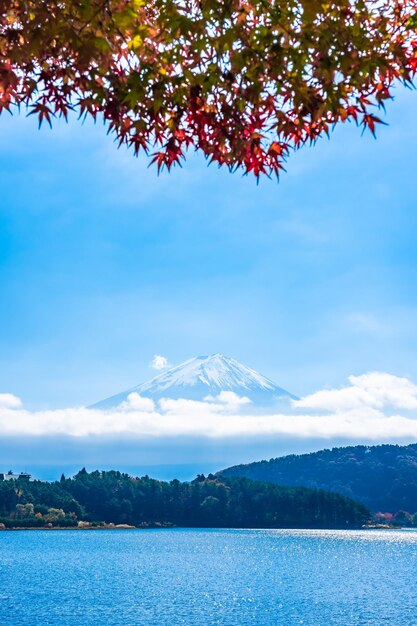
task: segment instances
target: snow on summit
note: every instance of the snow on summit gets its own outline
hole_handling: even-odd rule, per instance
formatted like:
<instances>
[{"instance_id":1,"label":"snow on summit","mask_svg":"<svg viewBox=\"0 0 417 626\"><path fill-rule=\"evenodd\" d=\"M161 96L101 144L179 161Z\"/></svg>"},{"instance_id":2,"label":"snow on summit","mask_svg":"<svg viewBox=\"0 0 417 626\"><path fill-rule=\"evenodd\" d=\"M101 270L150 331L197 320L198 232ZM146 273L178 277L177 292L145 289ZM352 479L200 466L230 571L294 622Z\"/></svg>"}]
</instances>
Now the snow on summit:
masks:
<instances>
[{"instance_id":1,"label":"snow on summit","mask_svg":"<svg viewBox=\"0 0 417 626\"><path fill-rule=\"evenodd\" d=\"M237 387L247 390L258 388L272 391L275 387L274 383L251 369L241 364L234 359L215 354L211 356L199 356L193 358L140 386L143 391L161 391L177 386L185 387L189 386L193 387L202 383L210 390L233 390Z\"/></svg>"},{"instance_id":2,"label":"snow on summit","mask_svg":"<svg viewBox=\"0 0 417 626\"><path fill-rule=\"evenodd\" d=\"M240 363L235 359L218 354L206 356L198 356L190 359L181 364L166 371L146 382L94 404L91 408L106 409L115 408L125 401L130 394L135 392L141 396L157 401L161 398L203 400L208 396L214 397L225 391L231 391L240 396L246 397L256 406L267 406L284 401L289 402L294 396L254 370Z\"/></svg>"}]
</instances>

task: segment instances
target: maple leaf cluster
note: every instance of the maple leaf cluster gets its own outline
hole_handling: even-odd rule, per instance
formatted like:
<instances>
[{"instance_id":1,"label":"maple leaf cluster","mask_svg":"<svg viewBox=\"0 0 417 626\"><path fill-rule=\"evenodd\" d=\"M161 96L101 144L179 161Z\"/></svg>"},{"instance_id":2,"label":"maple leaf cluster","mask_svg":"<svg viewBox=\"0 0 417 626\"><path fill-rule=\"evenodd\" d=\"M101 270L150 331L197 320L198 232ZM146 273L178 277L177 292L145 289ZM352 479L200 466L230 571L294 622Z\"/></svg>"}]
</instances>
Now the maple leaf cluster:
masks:
<instances>
[{"instance_id":1,"label":"maple leaf cluster","mask_svg":"<svg viewBox=\"0 0 417 626\"><path fill-rule=\"evenodd\" d=\"M56 115L67 117L73 109L81 116L102 117L120 142L150 155L159 169L180 163L189 145L201 150L208 159L233 170L240 168L257 176L279 174L290 151L328 132L335 123L352 119L373 133L380 120L375 113L390 97L395 80L410 85L417 70L417 0L2 0L0 4L0 111L25 107L42 122L51 123Z\"/></svg>"}]
</instances>

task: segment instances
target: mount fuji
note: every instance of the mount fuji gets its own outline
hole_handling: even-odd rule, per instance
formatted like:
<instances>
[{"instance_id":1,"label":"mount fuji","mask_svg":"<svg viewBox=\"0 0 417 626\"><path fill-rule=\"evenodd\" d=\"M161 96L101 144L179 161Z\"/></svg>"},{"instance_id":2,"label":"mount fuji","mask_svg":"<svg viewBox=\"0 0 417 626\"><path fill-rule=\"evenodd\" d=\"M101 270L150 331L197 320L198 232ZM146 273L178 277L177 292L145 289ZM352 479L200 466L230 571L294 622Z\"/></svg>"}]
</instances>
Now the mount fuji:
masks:
<instances>
[{"instance_id":1,"label":"mount fuji","mask_svg":"<svg viewBox=\"0 0 417 626\"><path fill-rule=\"evenodd\" d=\"M127 399L131 393L136 393L143 397L157 401L163 398L196 400L203 401L209 396L213 399L223 391L233 392L239 396L249 398L252 408L275 407L284 405L289 406L296 397L256 371L240 363L235 359L218 354L206 356L198 356L190 359L179 365L168 370L146 382L103 400L94 404L89 408L105 410L116 408Z\"/></svg>"}]
</instances>

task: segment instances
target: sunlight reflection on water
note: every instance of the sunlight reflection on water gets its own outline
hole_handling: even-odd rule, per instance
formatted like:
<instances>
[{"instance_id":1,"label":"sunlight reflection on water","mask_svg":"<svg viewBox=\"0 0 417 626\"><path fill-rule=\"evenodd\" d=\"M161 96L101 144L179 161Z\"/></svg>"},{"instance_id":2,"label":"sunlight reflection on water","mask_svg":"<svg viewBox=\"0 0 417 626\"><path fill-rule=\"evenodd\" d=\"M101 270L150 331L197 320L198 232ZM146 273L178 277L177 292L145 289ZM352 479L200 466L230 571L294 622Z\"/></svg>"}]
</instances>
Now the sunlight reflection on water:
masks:
<instances>
[{"instance_id":1,"label":"sunlight reflection on water","mask_svg":"<svg viewBox=\"0 0 417 626\"><path fill-rule=\"evenodd\" d=\"M217 624L227 626L290 626L297 624L312 626L372 625L409 626L417 625L417 612L415 575L417 563L417 532L376 530L360 531L250 530L214 530L173 529L167 530L59 532L29 531L0 533L0 626L56 625L61 626L174 626L181 624L200 626Z\"/></svg>"}]
</instances>

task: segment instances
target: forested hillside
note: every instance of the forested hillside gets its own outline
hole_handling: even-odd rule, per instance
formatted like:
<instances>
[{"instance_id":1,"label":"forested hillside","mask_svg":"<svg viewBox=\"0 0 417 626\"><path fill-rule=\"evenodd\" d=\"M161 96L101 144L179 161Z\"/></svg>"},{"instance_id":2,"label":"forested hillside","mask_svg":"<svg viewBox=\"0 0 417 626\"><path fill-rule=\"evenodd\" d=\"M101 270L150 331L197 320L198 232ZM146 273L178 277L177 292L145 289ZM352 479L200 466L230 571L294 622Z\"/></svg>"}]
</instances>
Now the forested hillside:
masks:
<instances>
[{"instance_id":1,"label":"forested hillside","mask_svg":"<svg viewBox=\"0 0 417 626\"><path fill-rule=\"evenodd\" d=\"M122 523L140 526L163 524L194 527L341 528L360 526L369 519L369 514L365 507L347 498L320 490L282 487L277 485L252 481L244 478L222 479L211 475L207 478L201 475L190 483L182 483L177 480L162 482L146 477L134 478L116 471L89 473L83 470L72 479L62 478L60 482L52 483L37 481L20 480L0 482L0 520L6 527L61 526L75 526L82 520L93 522Z\"/></svg>"},{"instance_id":2,"label":"forested hillside","mask_svg":"<svg viewBox=\"0 0 417 626\"><path fill-rule=\"evenodd\" d=\"M386 512L395 513L402 510L412 513L417 512L417 443L406 446L390 445L368 446L357 446L329 449L310 454L294 455L229 468L218 473L221 478L238 476L290 486L301 486L320 488L345 495L361 502L373 512Z\"/></svg>"}]
</instances>

